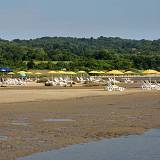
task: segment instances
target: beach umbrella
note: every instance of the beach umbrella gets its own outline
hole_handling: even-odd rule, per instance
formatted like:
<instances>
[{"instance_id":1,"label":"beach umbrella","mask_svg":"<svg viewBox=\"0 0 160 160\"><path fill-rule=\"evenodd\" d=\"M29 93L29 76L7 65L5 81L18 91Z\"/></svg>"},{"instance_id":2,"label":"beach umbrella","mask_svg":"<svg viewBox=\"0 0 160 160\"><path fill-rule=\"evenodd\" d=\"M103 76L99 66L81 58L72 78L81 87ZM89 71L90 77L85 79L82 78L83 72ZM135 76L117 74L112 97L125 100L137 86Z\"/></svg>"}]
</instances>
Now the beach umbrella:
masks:
<instances>
[{"instance_id":1,"label":"beach umbrella","mask_svg":"<svg viewBox=\"0 0 160 160\"><path fill-rule=\"evenodd\" d=\"M13 70L9 68L0 68L0 72L2 72L3 74L4 77L4 73L9 72L12 72Z\"/></svg>"},{"instance_id":2,"label":"beach umbrella","mask_svg":"<svg viewBox=\"0 0 160 160\"><path fill-rule=\"evenodd\" d=\"M16 74L14 72L10 72L7 74L12 76L11 77Z\"/></svg>"},{"instance_id":3,"label":"beach umbrella","mask_svg":"<svg viewBox=\"0 0 160 160\"><path fill-rule=\"evenodd\" d=\"M102 72L104 71L91 71L88 73L91 74L95 75L104 74ZM104 72L104 73L105 73L106 72Z\"/></svg>"},{"instance_id":4,"label":"beach umbrella","mask_svg":"<svg viewBox=\"0 0 160 160\"><path fill-rule=\"evenodd\" d=\"M26 77L26 71L20 71L16 73L18 74L22 77Z\"/></svg>"},{"instance_id":5,"label":"beach umbrella","mask_svg":"<svg viewBox=\"0 0 160 160\"><path fill-rule=\"evenodd\" d=\"M86 74L86 71L79 71L76 73L81 74Z\"/></svg>"},{"instance_id":6,"label":"beach umbrella","mask_svg":"<svg viewBox=\"0 0 160 160\"><path fill-rule=\"evenodd\" d=\"M9 68L0 68L0 72L12 72L13 70Z\"/></svg>"},{"instance_id":7,"label":"beach umbrella","mask_svg":"<svg viewBox=\"0 0 160 160\"><path fill-rule=\"evenodd\" d=\"M39 72L37 72L33 74L37 75L41 75L43 74Z\"/></svg>"},{"instance_id":8,"label":"beach umbrella","mask_svg":"<svg viewBox=\"0 0 160 160\"><path fill-rule=\"evenodd\" d=\"M28 71L26 73L30 79L30 75L33 74L32 72Z\"/></svg>"},{"instance_id":9,"label":"beach umbrella","mask_svg":"<svg viewBox=\"0 0 160 160\"><path fill-rule=\"evenodd\" d=\"M98 75L98 71L93 71L95 70L89 72L89 74L91 74L95 76L97 73Z\"/></svg>"},{"instance_id":10,"label":"beach umbrella","mask_svg":"<svg viewBox=\"0 0 160 160\"><path fill-rule=\"evenodd\" d=\"M36 76L36 80L37 80L39 75L43 75L42 74L41 72L37 72L33 74L37 75Z\"/></svg>"},{"instance_id":11,"label":"beach umbrella","mask_svg":"<svg viewBox=\"0 0 160 160\"><path fill-rule=\"evenodd\" d=\"M28 71L25 73L29 75L34 73L31 73L33 72Z\"/></svg>"},{"instance_id":12,"label":"beach umbrella","mask_svg":"<svg viewBox=\"0 0 160 160\"><path fill-rule=\"evenodd\" d=\"M72 71L68 71L70 72L66 72L66 74L72 75L76 75L76 73Z\"/></svg>"},{"instance_id":13,"label":"beach umbrella","mask_svg":"<svg viewBox=\"0 0 160 160\"><path fill-rule=\"evenodd\" d=\"M80 74L81 77L85 75L86 73L86 71L78 71L77 74Z\"/></svg>"},{"instance_id":14,"label":"beach umbrella","mask_svg":"<svg viewBox=\"0 0 160 160\"><path fill-rule=\"evenodd\" d=\"M48 74L57 74L59 72L55 71L49 71Z\"/></svg>"},{"instance_id":15,"label":"beach umbrella","mask_svg":"<svg viewBox=\"0 0 160 160\"><path fill-rule=\"evenodd\" d=\"M18 71L17 74L26 74L26 71Z\"/></svg>"},{"instance_id":16,"label":"beach umbrella","mask_svg":"<svg viewBox=\"0 0 160 160\"><path fill-rule=\"evenodd\" d=\"M98 74L100 72L96 71L90 71L89 74Z\"/></svg>"},{"instance_id":17,"label":"beach umbrella","mask_svg":"<svg viewBox=\"0 0 160 160\"><path fill-rule=\"evenodd\" d=\"M126 75L128 75L129 78L129 75L133 75L135 73L131 71L127 71L123 73Z\"/></svg>"},{"instance_id":18,"label":"beach umbrella","mask_svg":"<svg viewBox=\"0 0 160 160\"><path fill-rule=\"evenodd\" d=\"M68 73L66 71L60 70L61 71L57 71L57 74L61 76L62 75L66 75Z\"/></svg>"},{"instance_id":19,"label":"beach umbrella","mask_svg":"<svg viewBox=\"0 0 160 160\"><path fill-rule=\"evenodd\" d=\"M100 73L97 71L90 71L89 74L91 74L96 75Z\"/></svg>"},{"instance_id":20,"label":"beach umbrella","mask_svg":"<svg viewBox=\"0 0 160 160\"><path fill-rule=\"evenodd\" d=\"M124 73L118 70L114 70L107 72L107 74L114 75L114 86L115 84L115 75L123 75Z\"/></svg>"},{"instance_id":21,"label":"beach umbrella","mask_svg":"<svg viewBox=\"0 0 160 160\"><path fill-rule=\"evenodd\" d=\"M149 69L144 71L143 70L143 74L149 75L153 75L158 74L158 71ZM151 76L150 78L150 84L151 82Z\"/></svg>"},{"instance_id":22,"label":"beach umbrella","mask_svg":"<svg viewBox=\"0 0 160 160\"><path fill-rule=\"evenodd\" d=\"M108 72L107 73L107 74L116 75L123 75L124 73L118 70L113 70Z\"/></svg>"},{"instance_id":23,"label":"beach umbrella","mask_svg":"<svg viewBox=\"0 0 160 160\"><path fill-rule=\"evenodd\" d=\"M133 74L135 73L131 71L127 71L123 73L129 75L131 74Z\"/></svg>"},{"instance_id":24,"label":"beach umbrella","mask_svg":"<svg viewBox=\"0 0 160 160\"><path fill-rule=\"evenodd\" d=\"M98 74L105 74L105 72L103 71L98 71Z\"/></svg>"},{"instance_id":25,"label":"beach umbrella","mask_svg":"<svg viewBox=\"0 0 160 160\"><path fill-rule=\"evenodd\" d=\"M8 75L15 75L15 73L13 72L9 72Z\"/></svg>"},{"instance_id":26,"label":"beach umbrella","mask_svg":"<svg viewBox=\"0 0 160 160\"><path fill-rule=\"evenodd\" d=\"M70 75L71 80L72 79L74 74L75 75L78 73L71 71L67 71L69 72L65 72L65 74Z\"/></svg>"},{"instance_id":27,"label":"beach umbrella","mask_svg":"<svg viewBox=\"0 0 160 160\"><path fill-rule=\"evenodd\" d=\"M143 74L158 74L158 71L154 70L149 70L151 69L143 71Z\"/></svg>"},{"instance_id":28,"label":"beach umbrella","mask_svg":"<svg viewBox=\"0 0 160 160\"><path fill-rule=\"evenodd\" d=\"M47 73L52 75L52 82L53 80L53 74L57 74L58 72L53 70L51 71L50 71Z\"/></svg>"},{"instance_id":29,"label":"beach umbrella","mask_svg":"<svg viewBox=\"0 0 160 160\"><path fill-rule=\"evenodd\" d=\"M56 74L62 74L60 75L66 74L66 72L61 70L56 72L58 73Z\"/></svg>"}]
</instances>

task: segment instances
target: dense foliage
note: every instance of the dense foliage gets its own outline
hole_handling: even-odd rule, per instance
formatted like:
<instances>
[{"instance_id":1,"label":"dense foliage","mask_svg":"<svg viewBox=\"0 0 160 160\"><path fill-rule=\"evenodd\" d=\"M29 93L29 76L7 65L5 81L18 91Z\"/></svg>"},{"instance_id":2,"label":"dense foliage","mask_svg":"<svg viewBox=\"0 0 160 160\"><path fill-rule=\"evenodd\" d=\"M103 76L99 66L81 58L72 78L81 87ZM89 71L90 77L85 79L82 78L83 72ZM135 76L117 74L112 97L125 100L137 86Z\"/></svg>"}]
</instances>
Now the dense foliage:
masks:
<instances>
[{"instance_id":1,"label":"dense foliage","mask_svg":"<svg viewBox=\"0 0 160 160\"><path fill-rule=\"evenodd\" d=\"M92 38L88 38L54 37L44 37L42 38L26 40L22 40L16 39L12 41L0 40L0 67L24 68L49 69L60 69L64 68L73 70L78 69L82 70L97 69L109 70L110 69L124 69L126 70L135 68L138 69L155 69L160 70L160 39L152 41L148 40L133 40L117 38L110 38L100 37L96 39Z\"/></svg>"}]
</instances>

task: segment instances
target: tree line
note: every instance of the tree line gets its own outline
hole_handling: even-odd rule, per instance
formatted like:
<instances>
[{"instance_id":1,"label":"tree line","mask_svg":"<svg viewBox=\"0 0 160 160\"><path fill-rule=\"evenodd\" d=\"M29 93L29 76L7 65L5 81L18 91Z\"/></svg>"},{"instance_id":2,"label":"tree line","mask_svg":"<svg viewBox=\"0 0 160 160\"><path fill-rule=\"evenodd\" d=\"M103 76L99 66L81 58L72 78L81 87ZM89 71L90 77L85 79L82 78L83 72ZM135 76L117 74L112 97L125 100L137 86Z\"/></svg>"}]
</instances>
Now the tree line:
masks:
<instances>
[{"instance_id":1,"label":"tree line","mask_svg":"<svg viewBox=\"0 0 160 160\"><path fill-rule=\"evenodd\" d=\"M133 40L129 39L98 37L100 38L83 38L61 37L44 37L35 39L25 40L16 39L11 41L0 39L0 67L5 67L29 69L60 69L65 68L69 70L86 70L95 69L99 70L122 69L128 70L131 69L155 69L160 70L160 40ZM37 60L40 63L36 63Z\"/></svg>"}]
</instances>

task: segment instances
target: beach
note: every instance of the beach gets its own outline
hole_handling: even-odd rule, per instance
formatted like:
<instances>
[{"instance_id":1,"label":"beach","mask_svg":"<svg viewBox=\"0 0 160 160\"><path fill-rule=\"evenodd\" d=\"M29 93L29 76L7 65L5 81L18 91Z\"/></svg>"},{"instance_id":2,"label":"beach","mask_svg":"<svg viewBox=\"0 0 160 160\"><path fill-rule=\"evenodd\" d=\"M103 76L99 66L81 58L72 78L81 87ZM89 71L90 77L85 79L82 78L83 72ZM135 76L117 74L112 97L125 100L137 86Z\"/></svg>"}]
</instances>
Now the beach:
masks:
<instances>
[{"instance_id":1,"label":"beach","mask_svg":"<svg viewBox=\"0 0 160 160\"><path fill-rule=\"evenodd\" d=\"M64 88L60 89L46 88L27 88L1 88L0 91L1 96L0 107L0 136L6 136L6 140L0 141L0 159L5 160L14 160L18 157L22 157L28 155L39 152L62 148L69 145L83 143L96 140L115 137L123 135L136 134L140 134L149 129L154 128L160 128L160 91L143 91L140 89L129 89L122 92L108 92L103 90L103 88Z\"/></svg>"}]
</instances>

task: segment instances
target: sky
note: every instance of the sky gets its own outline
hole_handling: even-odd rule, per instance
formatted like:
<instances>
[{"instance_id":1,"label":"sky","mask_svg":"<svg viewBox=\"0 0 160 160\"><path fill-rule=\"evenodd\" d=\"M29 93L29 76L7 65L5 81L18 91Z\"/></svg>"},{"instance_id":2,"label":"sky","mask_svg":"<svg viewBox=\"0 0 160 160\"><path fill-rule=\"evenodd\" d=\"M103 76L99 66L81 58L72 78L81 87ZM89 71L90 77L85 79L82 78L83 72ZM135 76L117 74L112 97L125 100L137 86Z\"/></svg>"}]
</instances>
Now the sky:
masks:
<instances>
[{"instance_id":1,"label":"sky","mask_svg":"<svg viewBox=\"0 0 160 160\"><path fill-rule=\"evenodd\" d=\"M160 39L160 0L0 0L0 38L12 40L13 39L26 39L42 37L47 36L53 37L54 36L77 37L97 37L101 36L108 37L118 37L130 39Z\"/></svg>"}]
</instances>

